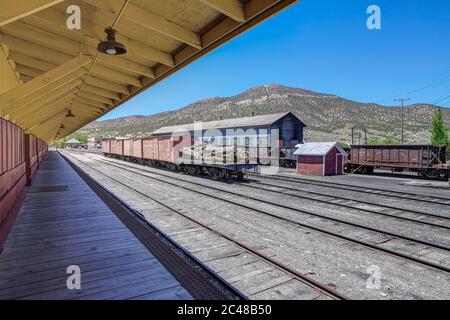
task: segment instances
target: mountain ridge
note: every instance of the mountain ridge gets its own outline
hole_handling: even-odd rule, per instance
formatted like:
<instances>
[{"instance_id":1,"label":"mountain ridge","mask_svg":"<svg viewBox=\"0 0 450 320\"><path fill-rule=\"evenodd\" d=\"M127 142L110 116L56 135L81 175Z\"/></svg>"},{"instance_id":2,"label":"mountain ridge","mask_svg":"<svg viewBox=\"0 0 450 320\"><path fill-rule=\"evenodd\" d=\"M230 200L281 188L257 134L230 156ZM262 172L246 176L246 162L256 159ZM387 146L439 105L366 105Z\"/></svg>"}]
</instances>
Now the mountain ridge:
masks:
<instances>
[{"instance_id":1,"label":"mountain ridge","mask_svg":"<svg viewBox=\"0 0 450 320\"><path fill-rule=\"evenodd\" d=\"M196 121L207 121L264 114L284 112L293 112L303 122L308 126L305 130L305 139L309 141L320 141L331 140L349 143L351 139L351 128L355 127L361 130L366 129L369 137L374 139L391 138L399 141L400 131L401 113L399 107L353 101L332 94L320 93L300 88L289 87L276 84L272 84L251 88L234 96L226 97L211 97L196 101L180 109L147 116L143 115L135 115L93 122L80 130L91 135L101 135L109 137L120 136L132 137L149 135L153 131L161 127L189 123ZM404 108L404 117L405 139L406 143L428 143L431 135L431 122L436 106L428 104L415 104ZM444 118L448 124L450 117L450 110L443 109ZM359 140L363 137L359 133Z\"/></svg>"}]
</instances>

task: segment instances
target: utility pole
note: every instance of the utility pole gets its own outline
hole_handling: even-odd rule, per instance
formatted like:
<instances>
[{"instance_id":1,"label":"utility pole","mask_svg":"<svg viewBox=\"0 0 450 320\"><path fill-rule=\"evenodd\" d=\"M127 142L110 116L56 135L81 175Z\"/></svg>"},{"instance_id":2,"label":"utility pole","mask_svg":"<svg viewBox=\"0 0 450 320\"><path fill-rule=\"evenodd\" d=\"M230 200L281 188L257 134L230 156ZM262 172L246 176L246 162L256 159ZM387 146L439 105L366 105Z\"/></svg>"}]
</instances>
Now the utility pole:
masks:
<instances>
[{"instance_id":1,"label":"utility pole","mask_svg":"<svg viewBox=\"0 0 450 320\"><path fill-rule=\"evenodd\" d=\"M397 99L394 99L394 101L399 102L401 102L401 143L403 146L404 142L404 111L403 113L404 106L404 102L410 100L410 98L401 98Z\"/></svg>"},{"instance_id":2,"label":"utility pole","mask_svg":"<svg viewBox=\"0 0 450 320\"><path fill-rule=\"evenodd\" d=\"M354 145L354 127L352 127L351 130L351 144Z\"/></svg>"}]
</instances>

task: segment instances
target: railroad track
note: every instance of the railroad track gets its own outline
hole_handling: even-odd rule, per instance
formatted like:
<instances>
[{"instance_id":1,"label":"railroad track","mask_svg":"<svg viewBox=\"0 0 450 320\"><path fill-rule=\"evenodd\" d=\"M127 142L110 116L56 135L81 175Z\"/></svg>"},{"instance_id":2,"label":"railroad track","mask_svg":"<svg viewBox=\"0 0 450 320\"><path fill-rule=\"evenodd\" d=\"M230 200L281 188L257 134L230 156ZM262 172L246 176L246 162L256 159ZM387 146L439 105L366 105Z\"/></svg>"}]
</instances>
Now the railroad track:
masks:
<instances>
[{"instance_id":1,"label":"railroad track","mask_svg":"<svg viewBox=\"0 0 450 320\"><path fill-rule=\"evenodd\" d=\"M385 190L380 188L356 186L355 185L332 182L325 182L297 177L289 177L277 175L270 176L252 173L248 173L249 176L279 181L283 181L320 186L335 189L353 191L368 194L380 195L397 199L404 199L414 201L424 202L436 204L450 205L450 198L426 195L416 193L392 190Z\"/></svg>"},{"instance_id":2,"label":"railroad track","mask_svg":"<svg viewBox=\"0 0 450 320\"><path fill-rule=\"evenodd\" d=\"M109 166L119 168L125 171L149 178L172 186L196 193L224 202L238 206L292 224L312 230L374 250L379 251L404 260L421 264L425 266L446 272L450 272L450 268L446 265L439 264L403 253L398 251L382 247L377 244L370 243L366 241L355 239L345 235L320 227L308 224L270 212L266 210L261 210L245 204L214 195L209 192L204 192L180 185L179 183L167 181L167 178L180 182L188 183L194 185L227 194L272 205L316 217L358 228L392 237L392 238L423 245L426 247L441 250L447 253L450 249L448 246L441 245L377 229L370 227L349 222L301 209L280 204L265 200L210 186L180 178L176 178L170 175L161 173L157 173L145 167L144 171L154 175L164 177L164 179L157 178L137 170L139 169L124 162L119 164L106 161L102 159L94 158L84 155L86 157Z\"/></svg>"},{"instance_id":3,"label":"railroad track","mask_svg":"<svg viewBox=\"0 0 450 320\"><path fill-rule=\"evenodd\" d=\"M401 212L411 213L432 218L450 221L450 217L428 213L416 210L406 209L396 207L382 204L378 204L373 202L355 199L347 197L332 195L325 193L298 189L290 187L265 183L261 182L258 180L251 180L256 182L259 185L254 185L246 184L245 187L261 190L293 197L301 199L304 199L350 209L366 212L378 215L386 216L423 225L428 225L434 227L450 230L450 226L446 226L438 223L434 223L416 219L404 217L393 214L365 208L363 209L357 207L357 206L348 204L348 203L365 204L385 209L393 210ZM296 194L260 187L261 186L273 187L302 194ZM344 200L348 202L346 203L333 202L336 200ZM309 194L321 197L321 198L302 195L303 194ZM324 201L323 197L329 198Z\"/></svg>"},{"instance_id":4,"label":"railroad track","mask_svg":"<svg viewBox=\"0 0 450 320\"><path fill-rule=\"evenodd\" d=\"M194 299L203 300L247 300L247 297L200 261L197 259L153 224L148 221L144 217L129 206L113 193L105 188L95 180L81 168L68 160L66 156L61 155L86 183L105 203L111 210L135 236L158 260L179 282L191 295Z\"/></svg>"},{"instance_id":5,"label":"railroad track","mask_svg":"<svg viewBox=\"0 0 450 320\"><path fill-rule=\"evenodd\" d=\"M153 201L171 212L188 220L200 227L205 229L226 240L232 243L244 251L271 265L275 268L289 275L304 284L316 290L330 299L339 300L348 300L348 297L336 291L328 286L317 281L295 270L272 258L259 252L238 240L226 235L218 230L211 227L173 207L161 201L126 184L121 181L86 163L81 161L72 155L64 154L64 156L80 161L84 165L103 176L104 176L118 184L145 198ZM78 166L76 166L87 174L89 174Z\"/></svg>"}]
</instances>

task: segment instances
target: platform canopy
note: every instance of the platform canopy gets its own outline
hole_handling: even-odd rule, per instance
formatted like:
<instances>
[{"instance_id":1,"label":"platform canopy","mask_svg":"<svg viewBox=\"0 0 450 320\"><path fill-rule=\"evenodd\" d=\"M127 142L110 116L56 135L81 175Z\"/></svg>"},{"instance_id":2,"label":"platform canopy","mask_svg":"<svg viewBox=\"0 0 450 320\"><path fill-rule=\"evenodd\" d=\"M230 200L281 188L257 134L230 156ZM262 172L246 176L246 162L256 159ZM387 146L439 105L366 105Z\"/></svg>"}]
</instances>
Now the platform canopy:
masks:
<instances>
[{"instance_id":1,"label":"platform canopy","mask_svg":"<svg viewBox=\"0 0 450 320\"><path fill-rule=\"evenodd\" d=\"M298 0L64 0L0 0L0 45L20 84L0 95L0 116L16 123L29 132L49 142L68 135L101 116L200 57L292 4ZM97 45L106 39L105 30L109 26L117 30L116 40L126 46L127 53L119 56L112 56L97 52ZM81 29L69 29L67 22L71 28L77 27L77 10L72 6L79 6ZM176 95L179 88L173 87L173 91Z\"/></svg>"}]
</instances>

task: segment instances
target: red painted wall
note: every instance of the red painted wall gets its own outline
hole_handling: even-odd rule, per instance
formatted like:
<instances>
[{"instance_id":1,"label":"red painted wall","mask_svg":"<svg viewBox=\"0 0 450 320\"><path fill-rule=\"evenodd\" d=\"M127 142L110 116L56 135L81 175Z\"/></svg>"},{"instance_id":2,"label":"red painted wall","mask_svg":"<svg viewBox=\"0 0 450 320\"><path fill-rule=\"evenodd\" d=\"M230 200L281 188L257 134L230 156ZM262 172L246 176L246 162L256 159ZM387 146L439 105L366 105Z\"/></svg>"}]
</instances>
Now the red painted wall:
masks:
<instances>
[{"instance_id":1,"label":"red painted wall","mask_svg":"<svg viewBox=\"0 0 450 320\"><path fill-rule=\"evenodd\" d=\"M302 174L319 175L323 175L323 157L321 156L298 156L297 167L297 173Z\"/></svg>"},{"instance_id":2,"label":"red painted wall","mask_svg":"<svg viewBox=\"0 0 450 320\"><path fill-rule=\"evenodd\" d=\"M337 173L338 175L342 175L343 173L343 156L341 155L337 155Z\"/></svg>"},{"instance_id":3,"label":"red painted wall","mask_svg":"<svg viewBox=\"0 0 450 320\"><path fill-rule=\"evenodd\" d=\"M34 175L47 152L47 144L31 135L25 134L21 128L6 120L0 118L0 221L0 253L12 227L21 205L25 196L26 185L30 185L33 179Z\"/></svg>"},{"instance_id":4,"label":"red painted wall","mask_svg":"<svg viewBox=\"0 0 450 320\"><path fill-rule=\"evenodd\" d=\"M326 155L325 160L325 175L335 175L336 173L336 161L337 161L336 157L337 151L336 153L336 148L334 148Z\"/></svg>"},{"instance_id":5,"label":"red painted wall","mask_svg":"<svg viewBox=\"0 0 450 320\"><path fill-rule=\"evenodd\" d=\"M325 165L323 162L323 156L309 156L301 155L297 156L297 173L302 174L318 175L323 176L324 174L324 167L325 169L325 175L330 175L343 174L342 169L342 156L338 156L338 152L337 148L333 148L325 157ZM336 165L338 166L336 169Z\"/></svg>"}]
</instances>

